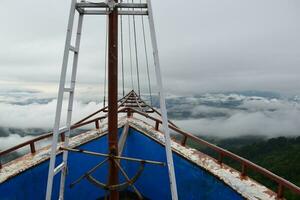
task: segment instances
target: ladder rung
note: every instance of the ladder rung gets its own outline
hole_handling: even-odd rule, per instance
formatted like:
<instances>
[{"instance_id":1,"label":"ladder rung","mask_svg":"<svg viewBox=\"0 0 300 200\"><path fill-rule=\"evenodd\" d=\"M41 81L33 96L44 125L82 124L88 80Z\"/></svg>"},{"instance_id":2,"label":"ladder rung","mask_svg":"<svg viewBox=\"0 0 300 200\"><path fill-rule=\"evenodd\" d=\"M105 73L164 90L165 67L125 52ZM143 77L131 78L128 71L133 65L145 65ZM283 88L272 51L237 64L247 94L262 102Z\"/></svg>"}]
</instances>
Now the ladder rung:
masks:
<instances>
[{"instance_id":1,"label":"ladder rung","mask_svg":"<svg viewBox=\"0 0 300 200\"><path fill-rule=\"evenodd\" d=\"M54 170L54 175L55 175L62 170L65 165L65 164L63 161L61 164L57 166Z\"/></svg>"},{"instance_id":2,"label":"ladder rung","mask_svg":"<svg viewBox=\"0 0 300 200\"><path fill-rule=\"evenodd\" d=\"M69 50L74 52L77 53L78 52L76 48L75 47L70 45Z\"/></svg>"},{"instance_id":3,"label":"ladder rung","mask_svg":"<svg viewBox=\"0 0 300 200\"><path fill-rule=\"evenodd\" d=\"M64 92L73 92L75 90L72 88L64 88Z\"/></svg>"},{"instance_id":4,"label":"ladder rung","mask_svg":"<svg viewBox=\"0 0 300 200\"><path fill-rule=\"evenodd\" d=\"M66 127L61 127L59 130L59 134L63 133L68 131L68 128Z\"/></svg>"}]
</instances>

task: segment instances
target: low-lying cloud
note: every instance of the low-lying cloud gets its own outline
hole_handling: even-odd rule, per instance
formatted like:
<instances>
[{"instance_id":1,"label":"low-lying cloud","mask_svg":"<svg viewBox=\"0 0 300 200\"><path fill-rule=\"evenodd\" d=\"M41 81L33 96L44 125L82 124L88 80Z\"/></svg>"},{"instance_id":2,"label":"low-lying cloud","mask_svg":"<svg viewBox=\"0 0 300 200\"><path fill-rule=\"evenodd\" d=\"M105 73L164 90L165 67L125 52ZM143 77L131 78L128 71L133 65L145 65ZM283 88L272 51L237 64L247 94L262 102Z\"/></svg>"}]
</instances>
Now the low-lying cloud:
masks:
<instances>
[{"instance_id":1,"label":"low-lying cloud","mask_svg":"<svg viewBox=\"0 0 300 200\"><path fill-rule=\"evenodd\" d=\"M15 103L15 100L11 103L0 103L0 151L11 147L31 139L37 135L42 134L47 132L53 128L55 113L56 103L56 99L49 102L44 102L37 99L32 103L25 105L22 103ZM90 114L96 110L103 106L94 102L86 103L79 101L75 101L73 109L73 122L77 121ZM62 115L61 126L65 126L66 114L66 110L67 101L63 101L63 110Z\"/></svg>"},{"instance_id":2,"label":"low-lying cloud","mask_svg":"<svg viewBox=\"0 0 300 200\"><path fill-rule=\"evenodd\" d=\"M35 103L26 105L22 105L5 103L0 103L0 126L6 127L25 128L44 128L48 129L52 127L54 123L55 112L56 106L56 99L48 103L42 104ZM73 122L77 121L98 109L103 106L94 102L87 103L83 103L79 101L75 101L73 105ZM63 127L66 117L66 111L67 101L64 101L63 106L62 119L61 123Z\"/></svg>"},{"instance_id":3,"label":"low-lying cloud","mask_svg":"<svg viewBox=\"0 0 300 200\"><path fill-rule=\"evenodd\" d=\"M277 97L259 96L253 95L249 96L236 93L234 94L205 94L196 96L186 97L171 96L167 100L169 117L180 127L197 135L224 137L233 137L249 135L258 135L267 137L288 136L300 136L300 105L298 99L286 99ZM51 130L54 123L56 100L43 101L38 99L29 102L27 99L16 104L14 99L9 102L0 102L0 127L4 127L0 136L0 143L1 149L17 144L31 138L36 134L29 129L36 128L47 131ZM74 102L73 117L73 122L77 121L98 109L102 107L102 103L98 103L91 101L88 103L79 99ZM7 128L15 128L25 130L22 134L15 132L6 132ZM66 112L63 112L62 121L62 126L66 117ZM67 101L64 101L64 106L63 110L66 111Z\"/></svg>"},{"instance_id":4,"label":"low-lying cloud","mask_svg":"<svg viewBox=\"0 0 300 200\"><path fill-rule=\"evenodd\" d=\"M300 123L299 119L300 113L299 111L297 112L283 112L273 113L269 115L262 112L256 112L250 113L242 112L236 113L227 118L222 118L210 119L204 118L200 119L180 120L176 121L179 126L188 130L195 134L200 135L210 136L225 137L233 137L247 135L258 135L270 137L285 136L300 136Z\"/></svg>"},{"instance_id":5,"label":"low-lying cloud","mask_svg":"<svg viewBox=\"0 0 300 200\"><path fill-rule=\"evenodd\" d=\"M233 137L247 135L258 135L270 137L285 136L300 136L300 106L297 101L284 99L270 99L262 97L253 97L239 96L236 98L230 98L230 100L218 99L211 99L211 106L206 106L200 105L193 108L191 112L190 119L186 120L181 118L176 120L176 123L181 127L190 131L195 134L202 135L224 137ZM231 100L234 104L229 104Z\"/></svg>"}]
</instances>

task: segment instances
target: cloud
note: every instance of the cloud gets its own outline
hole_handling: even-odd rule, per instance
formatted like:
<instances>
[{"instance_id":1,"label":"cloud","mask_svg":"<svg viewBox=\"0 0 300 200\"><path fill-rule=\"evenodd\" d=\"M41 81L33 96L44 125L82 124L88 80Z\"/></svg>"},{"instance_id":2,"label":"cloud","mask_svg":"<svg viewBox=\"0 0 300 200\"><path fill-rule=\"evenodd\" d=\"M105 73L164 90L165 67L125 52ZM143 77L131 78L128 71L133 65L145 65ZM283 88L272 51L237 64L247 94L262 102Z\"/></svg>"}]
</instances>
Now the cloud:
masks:
<instances>
[{"instance_id":1,"label":"cloud","mask_svg":"<svg viewBox=\"0 0 300 200\"><path fill-rule=\"evenodd\" d=\"M54 121L56 104L56 100L54 100L45 104L37 104L37 103L26 105L18 105L14 104L0 103L0 125L4 127L25 128L52 128ZM84 103L80 101L75 101L73 109L73 122L77 121L91 113L102 107L102 104L98 104L94 102ZM66 119L66 111L67 101L63 101L63 112L62 116L61 125L62 127Z\"/></svg>"},{"instance_id":2,"label":"cloud","mask_svg":"<svg viewBox=\"0 0 300 200\"><path fill-rule=\"evenodd\" d=\"M207 93L202 95L192 96L169 96L167 100L169 117L176 122L178 126L195 134L200 135L206 135L224 137L232 137L246 135L259 135L271 137L282 136L296 136L300 135L300 106L299 101L282 98L275 98L267 93L261 93L261 96L255 96L253 91L251 95L247 96L237 93L230 93L226 94L216 93ZM23 129L34 128L41 128L48 130L53 127L56 104L56 100L46 101L41 101L38 97L44 97L44 93L30 93L17 104L14 103L18 97L11 97L10 101L6 102L0 102L0 127L10 127ZM77 121L102 107L102 103L84 99L77 99L74 101L73 118L73 122ZM62 121L62 127L66 117L66 112L63 112ZM63 111L66 111L66 99L63 104ZM15 133L11 133L2 136L6 137ZM28 98L32 100L28 105ZM17 140L23 139L14 136Z\"/></svg>"},{"instance_id":3,"label":"cloud","mask_svg":"<svg viewBox=\"0 0 300 200\"><path fill-rule=\"evenodd\" d=\"M233 137L245 135L258 135L271 137L284 136L300 136L300 106L298 102L281 99L269 99L261 97L244 97L242 104L237 106L238 109L232 108L230 109L221 107L221 108L206 106L197 106L193 112L194 113L208 113L208 117L204 117L185 120L176 120L177 124L184 129L188 130L197 135L203 135L223 137ZM216 116L213 118L209 116L216 112L221 112L225 114L222 116Z\"/></svg>"},{"instance_id":4,"label":"cloud","mask_svg":"<svg viewBox=\"0 0 300 200\"><path fill-rule=\"evenodd\" d=\"M299 120L300 113L295 113L284 115L267 116L261 112L256 112L254 113L239 113L235 114L228 118L222 119L199 119L181 120L176 122L179 126L197 135L211 136L224 137L234 137L246 135L256 135L272 137L283 136L300 136L300 122ZM296 116L298 119L295 119Z\"/></svg>"},{"instance_id":5,"label":"cloud","mask_svg":"<svg viewBox=\"0 0 300 200\"><path fill-rule=\"evenodd\" d=\"M167 90L177 94L193 94L205 91L239 90L252 89L273 90L288 93L299 93L299 65L300 27L298 22L299 16L299 1L295 0L288 1L274 0L248 0L244 1L232 0L222 2L214 0L192 1L188 4L183 1L175 1L167 0L163 1L153 0L160 56L165 86ZM0 49L0 79L5 80L41 82L58 82L62 59L70 2L55 0L49 1L43 0L39 1L29 0L17 3L3 0L0 5L5 8L0 14L0 22L2 26L0 42L5 48ZM86 17L84 21L83 34L78 69L78 82L98 84L103 83L104 74L105 18L101 17ZM145 58L142 39L140 17L136 17L140 71L142 83L146 88ZM126 87L130 87L130 72L127 17L124 17L124 53ZM154 84L155 80L152 55L150 50L149 27L146 27L151 76ZM166 9L173 10L166 16ZM135 87L137 82L134 69L134 77ZM14 9L14 15L11 15L10 11ZM50 15L49 10L55 11Z\"/></svg>"}]
</instances>

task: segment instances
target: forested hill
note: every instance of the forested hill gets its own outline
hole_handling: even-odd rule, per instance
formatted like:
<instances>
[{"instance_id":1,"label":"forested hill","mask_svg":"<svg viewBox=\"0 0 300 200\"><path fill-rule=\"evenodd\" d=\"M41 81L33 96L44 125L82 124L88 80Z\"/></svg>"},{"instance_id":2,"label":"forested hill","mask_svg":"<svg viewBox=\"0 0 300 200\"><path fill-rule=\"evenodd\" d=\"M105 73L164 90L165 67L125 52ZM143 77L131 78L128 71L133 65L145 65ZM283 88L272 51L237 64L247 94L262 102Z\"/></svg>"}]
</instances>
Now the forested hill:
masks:
<instances>
[{"instance_id":1,"label":"forested hill","mask_svg":"<svg viewBox=\"0 0 300 200\"><path fill-rule=\"evenodd\" d=\"M282 177L299 186L300 186L300 137L290 138L282 137L274 138L266 140L261 138L249 137L251 138L239 138L227 139L215 141L218 145L247 159L265 168ZM262 182L270 187L276 187L275 185L268 181L263 177L251 172L250 175L256 179L260 182ZM291 192L286 192L284 196L288 199L300 199L300 197L295 197Z\"/></svg>"}]
</instances>

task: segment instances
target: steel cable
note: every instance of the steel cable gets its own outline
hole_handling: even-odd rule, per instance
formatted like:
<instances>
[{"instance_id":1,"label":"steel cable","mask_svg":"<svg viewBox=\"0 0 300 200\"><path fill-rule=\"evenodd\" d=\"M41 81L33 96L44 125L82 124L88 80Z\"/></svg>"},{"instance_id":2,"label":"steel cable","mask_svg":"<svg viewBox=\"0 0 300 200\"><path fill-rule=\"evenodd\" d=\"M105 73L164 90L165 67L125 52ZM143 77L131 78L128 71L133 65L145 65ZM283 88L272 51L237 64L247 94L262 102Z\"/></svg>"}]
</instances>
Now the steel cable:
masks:
<instances>
[{"instance_id":1,"label":"steel cable","mask_svg":"<svg viewBox=\"0 0 300 200\"><path fill-rule=\"evenodd\" d=\"M147 45L145 33L145 29L144 18L145 17L141 16L142 28L143 35L144 45L145 56L146 62L147 75L148 81L148 87L150 98L150 103L151 107L153 105L152 98L152 94L151 83L149 71L149 65L148 56ZM140 4L141 2L141 0L140 0Z\"/></svg>"},{"instance_id":2,"label":"steel cable","mask_svg":"<svg viewBox=\"0 0 300 200\"><path fill-rule=\"evenodd\" d=\"M121 33L121 58L122 56L121 60L122 78L122 82L123 96L125 96L124 80L124 51L123 36L123 17L121 14L120 19L120 27L121 31L120 29ZM123 2L122 0L120 1Z\"/></svg>"},{"instance_id":3,"label":"steel cable","mask_svg":"<svg viewBox=\"0 0 300 200\"><path fill-rule=\"evenodd\" d=\"M105 38L105 60L104 58L105 62L105 69L104 76L105 74L104 79L104 88L103 92L104 90L103 99L103 107L107 106L106 105L106 88L107 82L106 84L107 80L107 56L108 36L107 32L108 28L108 17L106 17L106 23Z\"/></svg>"},{"instance_id":4,"label":"steel cable","mask_svg":"<svg viewBox=\"0 0 300 200\"><path fill-rule=\"evenodd\" d=\"M131 78L131 82L132 88L134 91L133 75L133 65L132 52L132 48L131 50L132 45L131 42L132 44L131 37L131 22L129 14L128 17L128 31L129 41L128 39L129 43L129 47L130 61L130 66ZM129 3L129 0L126 2Z\"/></svg>"},{"instance_id":5,"label":"steel cable","mask_svg":"<svg viewBox=\"0 0 300 200\"><path fill-rule=\"evenodd\" d=\"M139 69L138 51L137 46L137 41L136 26L135 17L133 14L133 23L134 37L135 51L136 65L137 75L138 89L138 93L140 97L140 84ZM134 0L132 0L132 3L134 3ZM134 10L134 9L135 8L131 9Z\"/></svg>"}]
</instances>

